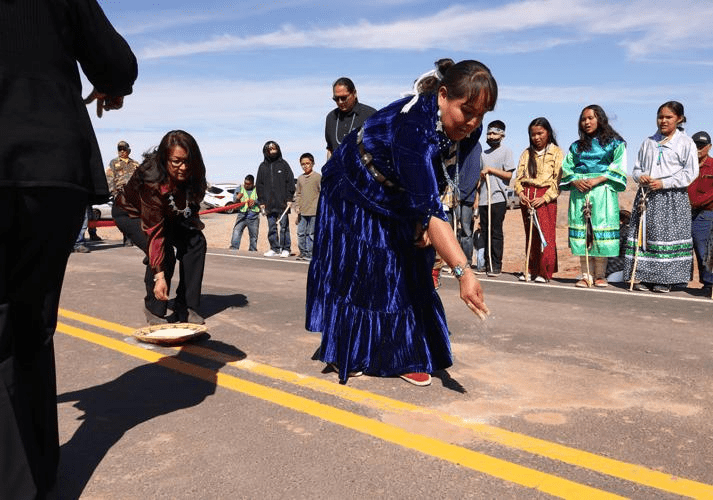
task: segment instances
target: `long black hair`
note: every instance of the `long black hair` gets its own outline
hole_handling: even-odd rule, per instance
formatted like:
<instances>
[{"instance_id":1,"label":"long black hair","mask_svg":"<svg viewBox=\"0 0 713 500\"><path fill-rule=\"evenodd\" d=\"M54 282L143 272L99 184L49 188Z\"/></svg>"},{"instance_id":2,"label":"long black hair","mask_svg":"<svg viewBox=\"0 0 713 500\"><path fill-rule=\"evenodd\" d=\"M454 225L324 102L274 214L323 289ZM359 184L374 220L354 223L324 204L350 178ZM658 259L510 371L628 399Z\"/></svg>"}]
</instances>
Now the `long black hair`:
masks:
<instances>
[{"instance_id":1,"label":"long black hair","mask_svg":"<svg viewBox=\"0 0 713 500\"><path fill-rule=\"evenodd\" d=\"M606 146L614 140L618 140L625 142L623 138L613 129L609 123L608 117L602 107L596 104L592 104L584 108L580 114L578 125L579 140L575 142L577 146L577 152L590 151L592 146L592 139L596 137L601 146ZM597 120L597 128L592 136L585 133L582 126L583 114L588 110L593 111Z\"/></svg>"},{"instance_id":2,"label":"long black hair","mask_svg":"<svg viewBox=\"0 0 713 500\"><path fill-rule=\"evenodd\" d=\"M466 97L470 100L477 96L484 95L484 107L486 112L494 109L498 95L498 88L497 83L487 66L475 60L464 60L456 63L451 59L445 58L434 62L442 78L440 79L436 76L431 76L423 79L418 86L419 93L436 93L441 86L446 88L449 99L458 99Z\"/></svg>"},{"instance_id":3,"label":"long black hair","mask_svg":"<svg viewBox=\"0 0 713 500\"><path fill-rule=\"evenodd\" d=\"M544 117L537 117L528 125L528 131L529 145L528 149L529 153L528 164L528 173L531 178L535 178L537 175L537 163L536 159L537 155L535 148L532 141L530 133L533 127L538 126L542 127L548 132L548 145L551 143L558 146L554 132L548 120Z\"/></svg>"},{"instance_id":4,"label":"long black hair","mask_svg":"<svg viewBox=\"0 0 713 500\"><path fill-rule=\"evenodd\" d=\"M187 173L186 192L189 202L200 203L203 199L207 187L206 170L199 147L195 139L188 133L182 130L174 130L167 133L162 139L159 145L152 151L143 154L144 158L139 168L139 174L144 182L149 183L163 184L168 182L169 176L167 166L170 151L178 145L187 151L188 156L186 162Z\"/></svg>"}]
</instances>

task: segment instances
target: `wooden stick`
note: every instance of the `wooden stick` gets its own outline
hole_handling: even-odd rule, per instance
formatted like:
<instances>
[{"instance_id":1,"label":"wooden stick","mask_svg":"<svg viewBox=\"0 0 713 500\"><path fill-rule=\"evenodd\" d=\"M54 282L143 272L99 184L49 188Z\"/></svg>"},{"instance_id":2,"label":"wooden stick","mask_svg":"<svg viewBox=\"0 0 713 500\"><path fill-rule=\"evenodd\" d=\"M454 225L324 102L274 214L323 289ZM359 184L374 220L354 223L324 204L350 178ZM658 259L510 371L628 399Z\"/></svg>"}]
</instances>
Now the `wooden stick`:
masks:
<instances>
[{"instance_id":1,"label":"wooden stick","mask_svg":"<svg viewBox=\"0 0 713 500\"><path fill-rule=\"evenodd\" d=\"M529 272L529 261L532 242L533 227L534 217L534 208L530 206L528 209L530 219L529 228L529 235L526 254L525 265L525 281L528 282L530 277Z\"/></svg>"},{"instance_id":2,"label":"wooden stick","mask_svg":"<svg viewBox=\"0 0 713 500\"><path fill-rule=\"evenodd\" d=\"M638 257L640 242L642 238L643 234L643 218L645 215L645 210L640 212L639 217L637 231L637 238L635 244L635 251L634 260L630 282L629 290L632 291L633 289L638 261Z\"/></svg>"},{"instance_id":3,"label":"wooden stick","mask_svg":"<svg viewBox=\"0 0 713 500\"><path fill-rule=\"evenodd\" d=\"M492 216L491 205L492 207L491 196L491 191L490 174L486 175L486 180L488 200L487 207L488 205L488 249L489 265L489 269L491 273L493 272L492 259L491 226Z\"/></svg>"},{"instance_id":4,"label":"wooden stick","mask_svg":"<svg viewBox=\"0 0 713 500\"><path fill-rule=\"evenodd\" d=\"M585 248L586 270L587 275L585 278L586 284L587 282L587 287L592 287L593 283L593 279L590 270L589 258L588 249L588 244L587 240L588 236L588 227L587 222L585 216ZM585 207L589 202L589 192L585 196ZM591 214L590 216L590 224L591 222Z\"/></svg>"}]
</instances>

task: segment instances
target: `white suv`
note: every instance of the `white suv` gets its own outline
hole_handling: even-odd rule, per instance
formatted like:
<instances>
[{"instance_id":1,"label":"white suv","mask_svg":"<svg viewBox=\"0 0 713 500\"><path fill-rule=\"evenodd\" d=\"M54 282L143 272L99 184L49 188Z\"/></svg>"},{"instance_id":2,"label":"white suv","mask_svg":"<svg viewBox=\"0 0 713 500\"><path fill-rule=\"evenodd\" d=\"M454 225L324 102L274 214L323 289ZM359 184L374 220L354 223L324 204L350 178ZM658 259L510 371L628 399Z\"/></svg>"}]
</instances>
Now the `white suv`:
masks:
<instances>
[{"instance_id":1,"label":"white suv","mask_svg":"<svg viewBox=\"0 0 713 500\"><path fill-rule=\"evenodd\" d=\"M203 202L208 208L212 208L223 207L233 203L234 193L239 189L240 185L236 184L225 183L223 184L215 184L211 185L207 188ZM235 213L235 208L227 211L225 213Z\"/></svg>"}]
</instances>

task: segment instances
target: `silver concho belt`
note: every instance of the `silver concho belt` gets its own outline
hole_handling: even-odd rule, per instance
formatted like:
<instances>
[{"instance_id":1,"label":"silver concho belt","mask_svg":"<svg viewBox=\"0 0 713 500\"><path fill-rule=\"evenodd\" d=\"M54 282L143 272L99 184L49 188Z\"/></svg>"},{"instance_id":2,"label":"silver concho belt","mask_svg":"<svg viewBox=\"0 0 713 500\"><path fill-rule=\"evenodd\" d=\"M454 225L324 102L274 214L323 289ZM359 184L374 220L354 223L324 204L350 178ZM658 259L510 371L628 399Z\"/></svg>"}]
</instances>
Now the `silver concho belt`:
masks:
<instances>
[{"instance_id":1,"label":"silver concho belt","mask_svg":"<svg viewBox=\"0 0 713 500\"><path fill-rule=\"evenodd\" d=\"M392 189L403 190L403 189L393 182L389 180L377 169L373 166L373 156L365 150L363 143L363 126L359 131L357 137L357 143L361 162L367 169L374 179L385 186Z\"/></svg>"}]
</instances>

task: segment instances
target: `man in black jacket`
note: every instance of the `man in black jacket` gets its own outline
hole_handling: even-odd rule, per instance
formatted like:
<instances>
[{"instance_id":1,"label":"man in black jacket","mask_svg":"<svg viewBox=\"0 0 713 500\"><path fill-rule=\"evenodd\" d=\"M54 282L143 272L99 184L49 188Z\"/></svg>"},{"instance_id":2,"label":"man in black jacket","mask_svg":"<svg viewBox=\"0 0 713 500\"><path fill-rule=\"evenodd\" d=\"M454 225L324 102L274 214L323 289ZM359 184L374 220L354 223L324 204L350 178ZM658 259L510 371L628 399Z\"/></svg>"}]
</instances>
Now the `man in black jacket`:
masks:
<instances>
[{"instance_id":1,"label":"man in black jacket","mask_svg":"<svg viewBox=\"0 0 713 500\"><path fill-rule=\"evenodd\" d=\"M269 257L278 255L284 258L289 257L291 242L289 229L288 206L293 199L295 190L295 181L293 173L288 163L283 159L279 145L273 141L268 141L263 148L264 161L260 165L257 172L256 185L259 206L268 219L268 239L271 248L264 255ZM278 218L280 226L279 237L277 229Z\"/></svg>"},{"instance_id":2,"label":"man in black jacket","mask_svg":"<svg viewBox=\"0 0 713 500\"><path fill-rule=\"evenodd\" d=\"M0 312L0 499L45 498L55 484L59 453L53 337L56 325L60 291L68 257L81 225L86 205L108 199L108 191L98 147L87 111L83 104L77 61L95 88L100 110L121 108L124 95L130 94L137 72L136 59L123 38L114 30L95 0L0 0L0 203Z\"/></svg>"}]
</instances>

